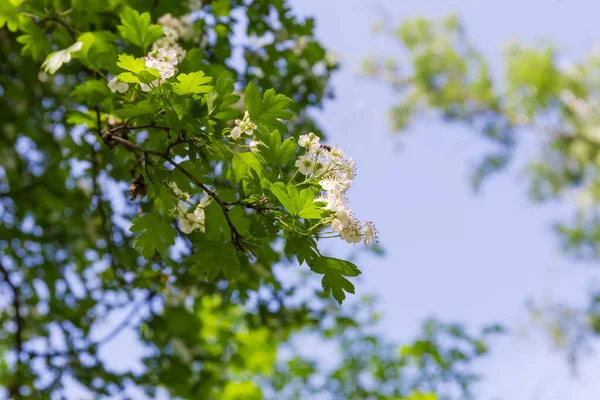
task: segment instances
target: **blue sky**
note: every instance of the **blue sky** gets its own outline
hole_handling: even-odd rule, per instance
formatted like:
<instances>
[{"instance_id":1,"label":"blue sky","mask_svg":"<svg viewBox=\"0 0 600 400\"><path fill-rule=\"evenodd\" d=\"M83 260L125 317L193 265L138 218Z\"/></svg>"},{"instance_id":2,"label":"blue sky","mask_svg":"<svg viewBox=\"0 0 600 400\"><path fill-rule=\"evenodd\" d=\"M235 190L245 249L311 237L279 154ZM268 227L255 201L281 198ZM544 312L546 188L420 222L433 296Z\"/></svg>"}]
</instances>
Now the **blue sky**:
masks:
<instances>
[{"instance_id":1,"label":"blue sky","mask_svg":"<svg viewBox=\"0 0 600 400\"><path fill-rule=\"evenodd\" d=\"M477 0L296 0L291 3L298 14L316 16L318 38L341 57L344 69L332 80L337 96L318 116L331 142L341 145L358 163L359 175L349 194L353 210L360 218L374 220L380 231L380 239L388 254L383 258L361 256L358 262L364 273L364 282L358 289L360 293L378 293L384 317L381 328L385 335L398 341L409 338L416 333L423 318L430 316L466 322L471 326L493 321L505 322L516 333L531 325L525 310L525 299L562 301L574 305L584 305L600 274L594 265L573 261L561 254L557 238L551 231L552 223L570 215L570 207L564 204L534 205L527 198L526 179L522 173L527 161L536 156L542 139L533 132L523 132L523 141L509 170L487 182L479 195L475 196L469 186L469 175L486 148L474 133L463 127L444 125L432 120L422 120L400 135L391 135L385 113L394 102L394 96L385 86L357 76L361 58L372 54L393 55L400 47L370 34L370 26L384 15L394 22L420 15L434 19L455 11L461 18L472 41L484 54L498 75L502 70L502 46L513 38L530 45L550 42L556 44L568 59L576 60L591 50L598 35L597 20L600 4L589 1L539 0L494 2ZM582 362L578 380L569 375L564 354L554 353L540 332L530 328L527 335L515 335L496 341L492 356L480 364L487 379L481 386L481 399L562 399L597 400L600 389L597 373L600 366L593 356ZM339 255L347 254L348 246L331 244L331 251Z\"/></svg>"}]
</instances>

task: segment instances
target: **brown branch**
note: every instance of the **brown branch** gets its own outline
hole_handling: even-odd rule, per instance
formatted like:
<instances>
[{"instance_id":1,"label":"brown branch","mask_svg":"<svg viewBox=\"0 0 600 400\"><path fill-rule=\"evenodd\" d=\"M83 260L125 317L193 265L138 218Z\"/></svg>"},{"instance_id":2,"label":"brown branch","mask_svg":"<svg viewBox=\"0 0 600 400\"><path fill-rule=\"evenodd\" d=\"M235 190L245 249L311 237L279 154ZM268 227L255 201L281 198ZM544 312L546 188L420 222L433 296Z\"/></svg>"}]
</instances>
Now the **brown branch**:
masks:
<instances>
[{"instance_id":1,"label":"brown branch","mask_svg":"<svg viewBox=\"0 0 600 400\"><path fill-rule=\"evenodd\" d=\"M229 210L226 205L217 195L217 194L202 183L197 178L184 168L173 160L169 155L163 152L153 150L142 147L123 138L114 135L108 131L102 136L104 140L113 140L123 145L128 148L144 153L146 155L153 155L162 158L182 173L198 187L200 188L205 192L219 204L230 229L232 242L237 250L244 251L244 248L242 244L242 237L237 230L231 220L229 214Z\"/></svg>"},{"instance_id":2,"label":"brown branch","mask_svg":"<svg viewBox=\"0 0 600 400\"><path fill-rule=\"evenodd\" d=\"M279 210L279 209L275 207L270 207L262 206L260 205L264 203L268 200L266 199L261 199L261 200L254 202L234 201L236 202L224 202L223 204L227 205L228 206L233 206L238 205L246 208L250 208L260 212L260 211L273 210Z\"/></svg>"},{"instance_id":3,"label":"brown branch","mask_svg":"<svg viewBox=\"0 0 600 400\"><path fill-rule=\"evenodd\" d=\"M158 126L154 124L150 124L137 126L127 126L126 124L111 129L106 132L111 133L115 133L122 130L129 129L133 130L152 129L157 129L162 130L168 133L170 132L170 128L166 127Z\"/></svg>"},{"instance_id":4,"label":"brown branch","mask_svg":"<svg viewBox=\"0 0 600 400\"><path fill-rule=\"evenodd\" d=\"M16 365L16 374L14 383L8 387L9 398L14 398L16 399L21 397L19 391L21 383L20 384L22 365L21 356L23 349L23 339L24 321L20 309L20 291L18 287L11 282L8 272L0 262L0 271L4 280L11 289L13 293L12 305L15 313L15 322L16 326L15 339Z\"/></svg>"},{"instance_id":5,"label":"brown branch","mask_svg":"<svg viewBox=\"0 0 600 400\"><path fill-rule=\"evenodd\" d=\"M75 42L79 33L74 29L68 25L68 24L57 17L49 17L45 20L55 22L64 27L67 31L72 40Z\"/></svg>"}]
</instances>

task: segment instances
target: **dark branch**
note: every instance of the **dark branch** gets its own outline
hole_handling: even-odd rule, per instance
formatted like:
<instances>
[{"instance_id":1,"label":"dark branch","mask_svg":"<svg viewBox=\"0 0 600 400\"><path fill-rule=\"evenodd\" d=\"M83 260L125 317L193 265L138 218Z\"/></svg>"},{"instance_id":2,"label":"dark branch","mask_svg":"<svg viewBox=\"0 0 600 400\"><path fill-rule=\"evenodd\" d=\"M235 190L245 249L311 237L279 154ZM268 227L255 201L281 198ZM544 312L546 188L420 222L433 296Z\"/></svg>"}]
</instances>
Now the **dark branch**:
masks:
<instances>
[{"instance_id":1,"label":"dark branch","mask_svg":"<svg viewBox=\"0 0 600 400\"><path fill-rule=\"evenodd\" d=\"M223 204L230 206L237 206L235 205L241 206L247 208L253 209L260 212L260 211L275 210L279 210L277 207L261 206L269 200L267 199L261 199L261 200L254 202L234 201L236 202L224 202Z\"/></svg>"},{"instance_id":2,"label":"dark branch","mask_svg":"<svg viewBox=\"0 0 600 400\"><path fill-rule=\"evenodd\" d=\"M182 173L198 187L200 188L205 192L219 204L230 229L232 242L237 250L244 251L244 248L242 244L242 238L232 222L229 215L229 210L226 204L217 196L218 195L202 183L197 178L184 168L177 163L166 153L145 148L138 145L118 136L113 135L109 130L102 136L104 140L113 140L121 144L130 149L144 153L146 155L153 155L162 158Z\"/></svg>"},{"instance_id":3,"label":"dark branch","mask_svg":"<svg viewBox=\"0 0 600 400\"><path fill-rule=\"evenodd\" d=\"M21 375L22 365L21 356L23 349L23 338L24 322L20 308L20 291L18 287L11 282L8 272L0 262L0 271L4 280L10 288L13 295L12 304L15 315L15 322L16 326L15 339L16 365L16 371L15 380L8 388L9 398L14 398L16 399L21 397L19 391L21 383Z\"/></svg>"}]
</instances>

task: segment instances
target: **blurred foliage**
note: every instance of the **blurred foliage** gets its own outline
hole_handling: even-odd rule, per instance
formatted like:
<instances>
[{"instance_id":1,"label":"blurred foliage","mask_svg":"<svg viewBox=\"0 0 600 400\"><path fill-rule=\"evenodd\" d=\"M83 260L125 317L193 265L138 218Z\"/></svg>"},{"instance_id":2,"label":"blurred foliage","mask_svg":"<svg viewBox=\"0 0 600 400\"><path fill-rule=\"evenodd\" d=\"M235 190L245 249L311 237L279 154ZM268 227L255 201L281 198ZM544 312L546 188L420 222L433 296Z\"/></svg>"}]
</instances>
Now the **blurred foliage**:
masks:
<instances>
[{"instance_id":1,"label":"blurred foliage","mask_svg":"<svg viewBox=\"0 0 600 400\"><path fill-rule=\"evenodd\" d=\"M508 165L523 135L537 134L541 153L526 166L531 198L537 202L558 200L575 201L575 214L573 220L558 222L555 227L566 252L574 257L596 260L600 257L600 76L600 54L592 52L579 62L567 62L552 46L528 47L513 41L506 46L504 71L492 71L489 64L470 41L460 20L455 14L439 21L417 18L401 22L397 28L378 23L375 31L401 44L402 52L389 58L371 57L364 60L362 74L380 80L395 90L398 96L397 105L390 111L394 131L402 131L417 118L424 115L438 117L447 122L466 125L493 146L493 150L485 156L473 173L472 182L477 189L485 178L500 171ZM600 333L598 296L592 295L592 305L585 311L554 303L531 307L534 320L547 328L553 342L561 348L566 348L571 362L575 362L579 354L585 353L587 339Z\"/></svg>"},{"instance_id":2,"label":"blurred foliage","mask_svg":"<svg viewBox=\"0 0 600 400\"><path fill-rule=\"evenodd\" d=\"M150 398L222 399L303 398L315 394L342 399L403 399L420 400L470 398L477 375L472 372L472 362L487 353L489 335L500 329L493 327L473 336L458 326L427 321L420 339L401 347L375 335L376 315L370 301L356 301L341 308L295 264L294 252L282 250L284 239L277 234L255 254L234 255L237 270L219 270L220 263L231 262L230 253L216 254L225 245L196 234L182 235L158 212L172 206L153 183L148 161L130 145L120 146L132 133L118 127L118 118L143 120L160 135L139 135L136 144L166 145L200 177L225 196L232 194L232 177L242 168L216 162L205 148L195 154L170 131L187 121L187 114L173 110L166 129L149 120L158 103L129 103L108 90L103 70L135 82L152 80L155 72L138 70L139 59L121 57L119 66L132 72L129 76L117 68L117 56L125 51L140 57L160 34L155 21L168 12L178 18L191 12L191 35L185 39L186 57L178 67L182 73L172 88L177 95L204 98L227 115L213 121L214 131L232 128L223 121L241 113L227 108L246 85L256 93L271 89L294 100L293 118L285 124L293 137L312 131L323 136L309 112L333 96L327 82L339 65L313 36L314 20L297 18L284 0L143 1L139 0L1 0L0 5L0 130L0 396L11 398L69 399L76 383L94 398L131 398L132 387ZM118 339L125 330L132 330L143 347L143 369L117 368L100 355L106 345ZM315 336L321 340L319 358L337 358L329 366L298 351L294 344ZM204 74L223 79L215 83L216 97L206 96ZM209 271L199 271L182 260L189 255ZM244 214L231 212L231 217L244 228ZM207 235L213 234L208 226L224 222L212 219L207 215ZM101 140L105 126L120 128ZM253 95L248 105L267 100ZM135 199L148 195L156 204ZM72 47L76 39L83 44L78 51ZM282 124L272 115L266 123ZM190 182L175 179L181 188ZM39 71L44 59L45 70L56 74ZM214 140L215 152L223 150Z\"/></svg>"}]
</instances>

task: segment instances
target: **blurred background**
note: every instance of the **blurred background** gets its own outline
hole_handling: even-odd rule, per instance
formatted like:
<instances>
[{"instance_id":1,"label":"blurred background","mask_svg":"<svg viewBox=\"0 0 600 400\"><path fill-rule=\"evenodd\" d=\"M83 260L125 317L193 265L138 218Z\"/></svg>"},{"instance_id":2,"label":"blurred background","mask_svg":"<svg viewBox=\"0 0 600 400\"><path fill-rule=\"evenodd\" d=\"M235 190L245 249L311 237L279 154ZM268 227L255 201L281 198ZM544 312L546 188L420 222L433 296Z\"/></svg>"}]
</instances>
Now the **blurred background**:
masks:
<instances>
[{"instance_id":1,"label":"blurred background","mask_svg":"<svg viewBox=\"0 0 600 400\"><path fill-rule=\"evenodd\" d=\"M592 1L522 1L484 2L474 0L370 1L335 1L301 0L292 2L299 13L316 17L316 36L341 58L342 68L332 79L336 95L317 116L332 143L340 144L358 162L359 174L351 192L352 206L378 226L385 257L359 255L365 273L358 294L376 293L383 316L380 328L384 335L402 342L416 333L423 318L435 316L476 325L498 320L510 329L510 335L494 342L491 356L480 364L485 380L479 387L481 399L597 399L600 392L598 356L586 350L578 362L577 376L573 375L564 350L557 350L547 329L539 329L527 307L530 300L543 307L555 304L583 309L589 301L589 293L598 287L599 272L595 262L572 259L563 252L552 224L570 218L577 206L575 201L557 201L534 205L528 195L528 179L524 173L526 166L539 155L545 136L529 129L517 133L521 142L505 172L487 179L478 193L473 192L470 177L490 144L477 136L472 128L446 122L434 115L420 115L405 129L394 134L389 114L399 100L389 80L365 77L365 60L396 58L401 73L410 74L410 59L398 41L380 32L417 17L438 21L453 13L458 16L469 40L488 62L491 74L501 85L505 75L504 51L508 42L517 41L525 46L551 45L560 51L561 62L581 60L597 45L597 16L600 6ZM339 256L347 254L347 247L340 243L330 249Z\"/></svg>"}]
</instances>

